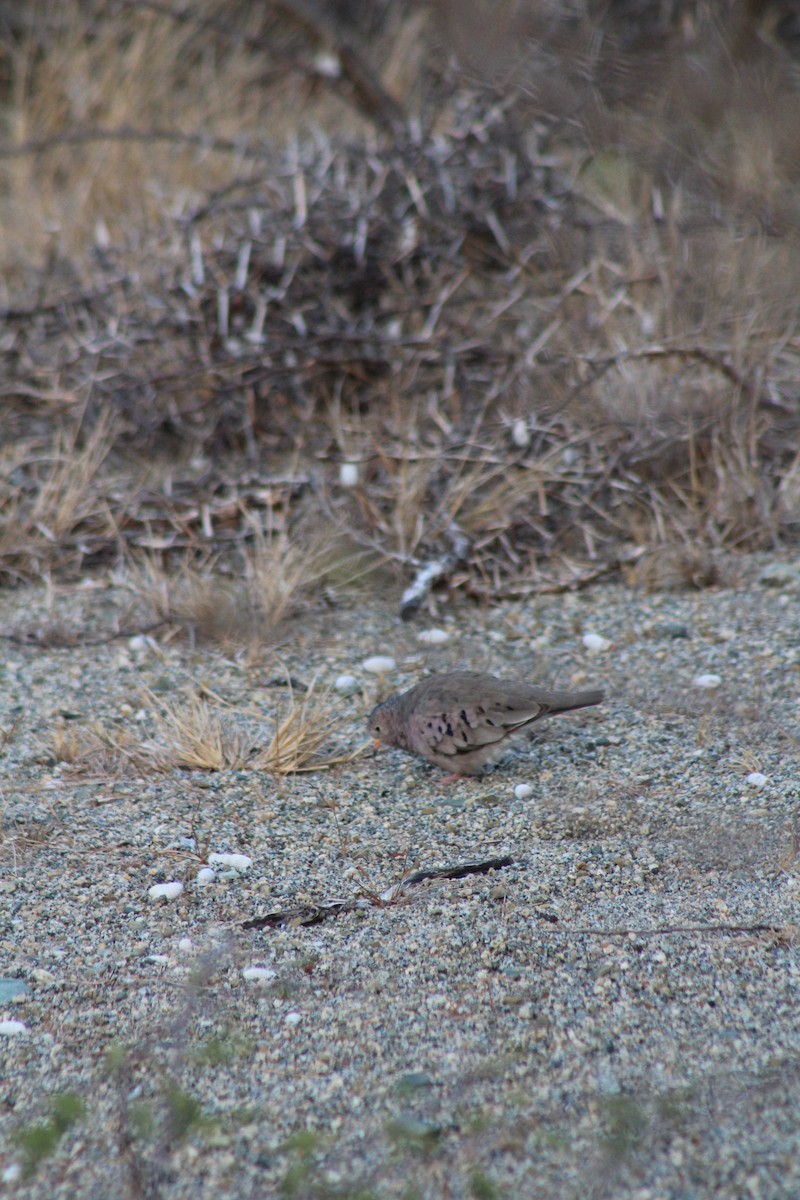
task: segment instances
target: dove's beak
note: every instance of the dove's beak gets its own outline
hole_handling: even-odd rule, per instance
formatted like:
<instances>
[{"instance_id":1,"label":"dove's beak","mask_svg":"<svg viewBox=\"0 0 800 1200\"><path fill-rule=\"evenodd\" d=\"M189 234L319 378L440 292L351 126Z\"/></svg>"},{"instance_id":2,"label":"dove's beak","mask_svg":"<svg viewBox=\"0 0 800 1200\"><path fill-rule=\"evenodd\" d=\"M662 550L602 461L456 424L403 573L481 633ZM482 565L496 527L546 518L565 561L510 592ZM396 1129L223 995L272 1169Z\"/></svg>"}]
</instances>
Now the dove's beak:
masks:
<instances>
[{"instance_id":1,"label":"dove's beak","mask_svg":"<svg viewBox=\"0 0 800 1200\"><path fill-rule=\"evenodd\" d=\"M373 744L375 751L379 750L381 744L381 739L377 737L373 739Z\"/></svg>"}]
</instances>

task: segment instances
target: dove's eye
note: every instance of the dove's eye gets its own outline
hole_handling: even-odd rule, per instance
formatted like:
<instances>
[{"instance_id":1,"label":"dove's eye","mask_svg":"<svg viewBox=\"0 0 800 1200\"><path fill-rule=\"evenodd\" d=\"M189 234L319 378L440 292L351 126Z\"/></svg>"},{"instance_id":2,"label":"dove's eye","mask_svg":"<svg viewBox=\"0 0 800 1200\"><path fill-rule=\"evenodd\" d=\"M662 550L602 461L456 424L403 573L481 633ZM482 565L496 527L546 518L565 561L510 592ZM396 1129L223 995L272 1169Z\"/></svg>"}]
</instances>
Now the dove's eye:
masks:
<instances>
[{"instance_id":1,"label":"dove's eye","mask_svg":"<svg viewBox=\"0 0 800 1200\"><path fill-rule=\"evenodd\" d=\"M372 726L373 730L376 734L380 734L382 731L381 725L376 723Z\"/></svg>"}]
</instances>

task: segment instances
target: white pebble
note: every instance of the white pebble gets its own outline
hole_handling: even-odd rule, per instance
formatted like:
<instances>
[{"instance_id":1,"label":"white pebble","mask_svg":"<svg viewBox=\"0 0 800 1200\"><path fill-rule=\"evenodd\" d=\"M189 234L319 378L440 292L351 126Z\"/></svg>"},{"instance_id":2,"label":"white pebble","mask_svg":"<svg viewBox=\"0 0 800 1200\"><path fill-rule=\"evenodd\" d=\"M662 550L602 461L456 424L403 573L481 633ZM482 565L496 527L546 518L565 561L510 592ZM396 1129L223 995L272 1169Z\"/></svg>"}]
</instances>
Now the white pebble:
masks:
<instances>
[{"instance_id":1,"label":"white pebble","mask_svg":"<svg viewBox=\"0 0 800 1200\"><path fill-rule=\"evenodd\" d=\"M292 1011L287 1013L284 1019L286 1024L293 1027L297 1026L302 1021L302 1014L296 1011Z\"/></svg>"},{"instance_id":2,"label":"white pebble","mask_svg":"<svg viewBox=\"0 0 800 1200\"><path fill-rule=\"evenodd\" d=\"M584 646L589 652L594 653L602 652L612 645L610 640L596 633L589 632L583 635L582 641Z\"/></svg>"},{"instance_id":3,"label":"white pebble","mask_svg":"<svg viewBox=\"0 0 800 1200\"><path fill-rule=\"evenodd\" d=\"M214 865L232 868L234 871L241 872L247 871L252 865L252 860L249 856L239 853L211 853L208 857L208 862L210 866Z\"/></svg>"},{"instance_id":4,"label":"white pebble","mask_svg":"<svg viewBox=\"0 0 800 1200\"><path fill-rule=\"evenodd\" d=\"M193 943L190 937L186 936L179 939L178 948L182 953L188 953L192 951L193 947Z\"/></svg>"},{"instance_id":5,"label":"white pebble","mask_svg":"<svg viewBox=\"0 0 800 1200\"><path fill-rule=\"evenodd\" d=\"M359 683L356 677L350 674L342 674L337 677L334 683L334 687L337 692L344 696L350 696L359 690Z\"/></svg>"},{"instance_id":6,"label":"white pebble","mask_svg":"<svg viewBox=\"0 0 800 1200\"><path fill-rule=\"evenodd\" d=\"M164 898L170 900L177 898L183 892L183 884L179 881L172 881L170 882L153 885L148 892L149 900L154 901Z\"/></svg>"},{"instance_id":7,"label":"white pebble","mask_svg":"<svg viewBox=\"0 0 800 1200\"><path fill-rule=\"evenodd\" d=\"M261 966L250 966L242 969L242 976L247 982L265 983L274 978L276 974L275 970Z\"/></svg>"},{"instance_id":8,"label":"white pebble","mask_svg":"<svg viewBox=\"0 0 800 1200\"><path fill-rule=\"evenodd\" d=\"M527 422L523 418L519 418L514 421L511 431L511 438L514 445L521 449L525 449L530 444L531 438L530 430Z\"/></svg>"},{"instance_id":9,"label":"white pebble","mask_svg":"<svg viewBox=\"0 0 800 1200\"><path fill-rule=\"evenodd\" d=\"M444 629L438 628L430 628L432 629L421 630L417 635L417 640L426 644L432 645L445 643L450 640L450 633Z\"/></svg>"},{"instance_id":10,"label":"white pebble","mask_svg":"<svg viewBox=\"0 0 800 1200\"><path fill-rule=\"evenodd\" d=\"M15 1183L22 1177L22 1168L20 1163L12 1163L5 1168L0 1176L0 1182L7 1183Z\"/></svg>"},{"instance_id":11,"label":"white pebble","mask_svg":"<svg viewBox=\"0 0 800 1200\"><path fill-rule=\"evenodd\" d=\"M387 656L376 655L368 658L362 661L361 665L364 670L370 673L377 674L382 674L396 669L396 662L394 658Z\"/></svg>"},{"instance_id":12,"label":"white pebble","mask_svg":"<svg viewBox=\"0 0 800 1200\"><path fill-rule=\"evenodd\" d=\"M314 56L313 62L314 68L318 74L325 78L334 79L339 79L342 74L342 66L338 57L330 52L321 52Z\"/></svg>"},{"instance_id":13,"label":"white pebble","mask_svg":"<svg viewBox=\"0 0 800 1200\"><path fill-rule=\"evenodd\" d=\"M522 800L526 799L533 795L534 790L532 786L522 783L519 784L514 787L514 794L517 799Z\"/></svg>"},{"instance_id":14,"label":"white pebble","mask_svg":"<svg viewBox=\"0 0 800 1200\"><path fill-rule=\"evenodd\" d=\"M695 687L708 690L712 690L720 687L722 680L721 676L711 673L696 675L692 682Z\"/></svg>"},{"instance_id":15,"label":"white pebble","mask_svg":"<svg viewBox=\"0 0 800 1200\"><path fill-rule=\"evenodd\" d=\"M754 788L759 789L763 788L767 784L768 780L767 776L760 772L751 772L746 778L746 782Z\"/></svg>"},{"instance_id":16,"label":"white pebble","mask_svg":"<svg viewBox=\"0 0 800 1200\"><path fill-rule=\"evenodd\" d=\"M359 472L357 464L350 462L345 462L340 465L339 474L340 484L344 487L351 488L357 485L359 481Z\"/></svg>"},{"instance_id":17,"label":"white pebble","mask_svg":"<svg viewBox=\"0 0 800 1200\"><path fill-rule=\"evenodd\" d=\"M211 868L206 866L199 869L196 875L196 881L198 885L205 886L213 882L216 878L215 873Z\"/></svg>"},{"instance_id":18,"label":"white pebble","mask_svg":"<svg viewBox=\"0 0 800 1200\"><path fill-rule=\"evenodd\" d=\"M18 1020L7 1019L0 1021L0 1035L7 1036L18 1036L27 1035L29 1031L26 1025L22 1022Z\"/></svg>"}]
</instances>

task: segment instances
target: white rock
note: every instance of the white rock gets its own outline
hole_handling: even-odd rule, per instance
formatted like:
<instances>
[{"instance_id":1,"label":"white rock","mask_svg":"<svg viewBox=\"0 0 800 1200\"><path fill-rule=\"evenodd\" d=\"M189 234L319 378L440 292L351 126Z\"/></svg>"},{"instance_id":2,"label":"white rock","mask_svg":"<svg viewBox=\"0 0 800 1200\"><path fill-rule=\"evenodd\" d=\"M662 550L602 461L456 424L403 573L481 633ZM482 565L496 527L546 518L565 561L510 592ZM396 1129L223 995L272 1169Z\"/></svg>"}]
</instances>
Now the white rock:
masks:
<instances>
[{"instance_id":1,"label":"white rock","mask_svg":"<svg viewBox=\"0 0 800 1200\"><path fill-rule=\"evenodd\" d=\"M228 867L238 872L246 872L252 865L252 860L249 856L239 853L211 853L208 857L209 866L215 866Z\"/></svg>"},{"instance_id":2,"label":"white rock","mask_svg":"<svg viewBox=\"0 0 800 1200\"><path fill-rule=\"evenodd\" d=\"M319 52L313 59L314 68L318 74L326 78L337 79L341 77L342 73L342 67L339 58L335 55L329 52Z\"/></svg>"},{"instance_id":3,"label":"white rock","mask_svg":"<svg viewBox=\"0 0 800 1200\"><path fill-rule=\"evenodd\" d=\"M296 1011L292 1011L287 1013L284 1019L285 1023L292 1027L296 1027L302 1021L302 1014Z\"/></svg>"},{"instance_id":4,"label":"white rock","mask_svg":"<svg viewBox=\"0 0 800 1200\"><path fill-rule=\"evenodd\" d=\"M186 936L179 939L178 948L182 953L190 953L193 949L193 943L190 937Z\"/></svg>"},{"instance_id":5,"label":"white rock","mask_svg":"<svg viewBox=\"0 0 800 1200\"><path fill-rule=\"evenodd\" d=\"M692 682L695 687L708 690L713 690L720 687L722 680L721 676L711 673L696 675Z\"/></svg>"},{"instance_id":6,"label":"white rock","mask_svg":"<svg viewBox=\"0 0 800 1200\"><path fill-rule=\"evenodd\" d=\"M357 464L350 462L345 462L340 465L339 474L340 483L343 487L350 488L355 487L359 481L359 470Z\"/></svg>"},{"instance_id":7,"label":"white rock","mask_svg":"<svg viewBox=\"0 0 800 1200\"><path fill-rule=\"evenodd\" d=\"M450 640L450 633L446 630L439 628L433 628L419 631L417 635L417 640L426 644L432 645L445 643Z\"/></svg>"},{"instance_id":8,"label":"white rock","mask_svg":"<svg viewBox=\"0 0 800 1200\"><path fill-rule=\"evenodd\" d=\"M260 983L266 983L275 977L276 973L273 969L261 966L250 966L242 969L242 975L245 980L249 982Z\"/></svg>"},{"instance_id":9,"label":"white rock","mask_svg":"<svg viewBox=\"0 0 800 1200\"><path fill-rule=\"evenodd\" d=\"M136 654L143 654L154 650L158 650L158 646L154 638L148 635L135 635L128 640L128 646L131 651Z\"/></svg>"},{"instance_id":10,"label":"white rock","mask_svg":"<svg viewBox=\"0 0 800 1200\"><path fill-rule=\"evenodd\" d=\"M531 436L530 430L527 422L523 418L519 418L514 421L511 431L511 438L514 445L521 449L525 449L530 444Z\"/></svg>"},{"instance_id":11,"label":"white rock","mask_svg":"<svg viewBox=\"0 0 800 1200\"><path fill-rule=\"evenodd\" d=\"M364 670L370 673L377 674L382 674L396 669L396 662L394 658L387 656L376 655L368 658L362 661L361 665Z\"/></svg>"},{"instance_id":12,"label":"white rock","mask_svg":"<svg viewBox=\"0 0 800 1200\"><path fill-rule=\"evenodd\" d=\"M610 640L596 633L590 632L583 635L582 642L585 648L591 653L599 653L609 648L612 644Z\"/></svg>"},{"instance_id":13,"label":"white rock","mask_svg":"<svg viewBox=\"0 0 800 1200\"><path fill-rule=\"evenodd\" d=\"M29 1031L27 1027L22 1021L10 1019L5 1020L0 1020L0 1035L10 1037L27 1035Z\"/></svg>"},{"instance_id":14,"label":"white rock","mask_svg":"<svg viewBox=\"0 0 800 1200\"><path fill-rule=\"evenodd\" d=\"M518 800L523 800L528 798L535 792L531 785L520 783L514 787L514 794Z\"/></svg>"},{"instance_id":15,"label":"white rock","mask_svg":"<svg viewBox=\"0 0 800 1200\"><path fill-rule=\"evenodd\" d=\"M153 885L148 892L149 900L154 901L164 898L170 900L175 899L183 892L183 884L179 881L172 881L170 882Z\"/></svg>"},{"instance_id":16,"label":"white rock","mask_svg":"<svg viewBox=\"0 0 800 1200\"><path fill-rule=\"evenodd\" d=\"M344 696L349 696L358 691L360 686L356 677L350 674L342 674L337 677L334 683L334 687L337 692Z\"/></svg>"},{"instance_id":17,"label":"white rock","mask_svg":"<svg viewBox=\"0 0 800 1200\"><path fill-rule=\"evenodd\" d=\"M15 1183L22 1177L22 1168L20 1163L12 1163L5 1168L0 1176L0 1182L7 1183Z\"/></svg>"},{"instance_id":18,"label":"white rock","mask_svg":"<svg viewBox=\"0 0 800 1200\"><path fill-rule=\"evenodd\" d=\"M746 776L746 781L752 788L761 789L767 784L768 780L767 776L760 772L752 772Z\"/></svg>"},{"instance_id":19,"label":"white rock","mask_svg":"<svg viewBox=\"0 0 800 1200\"><path fill-rule=\"evenodd\" d=\"M198 870L196 876L196 881L198 885L203 886L213 883L216 877L215 872L209 867L205 866Z\"/></svg>"}]
</instances>

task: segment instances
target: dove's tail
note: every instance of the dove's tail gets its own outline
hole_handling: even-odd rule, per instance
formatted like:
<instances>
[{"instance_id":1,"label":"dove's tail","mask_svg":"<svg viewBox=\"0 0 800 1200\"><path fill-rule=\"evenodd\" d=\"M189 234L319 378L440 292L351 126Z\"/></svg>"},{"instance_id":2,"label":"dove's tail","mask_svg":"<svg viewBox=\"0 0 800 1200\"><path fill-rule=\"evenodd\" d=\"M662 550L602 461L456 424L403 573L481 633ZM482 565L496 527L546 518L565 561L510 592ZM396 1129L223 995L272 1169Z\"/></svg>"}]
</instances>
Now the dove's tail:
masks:
<instances>
[{"instance_id":1,"label":"dove's tail","mask_svg":"<svg viewBox=\"0 0 800 1200\"><path fill-rule=\"evenodd\" d=\"M599 704L604 700L604 693L600 688L575 692L562 691L548 692L543 698L550 713L554 714Z\"/></svg>"}]
</instances>

